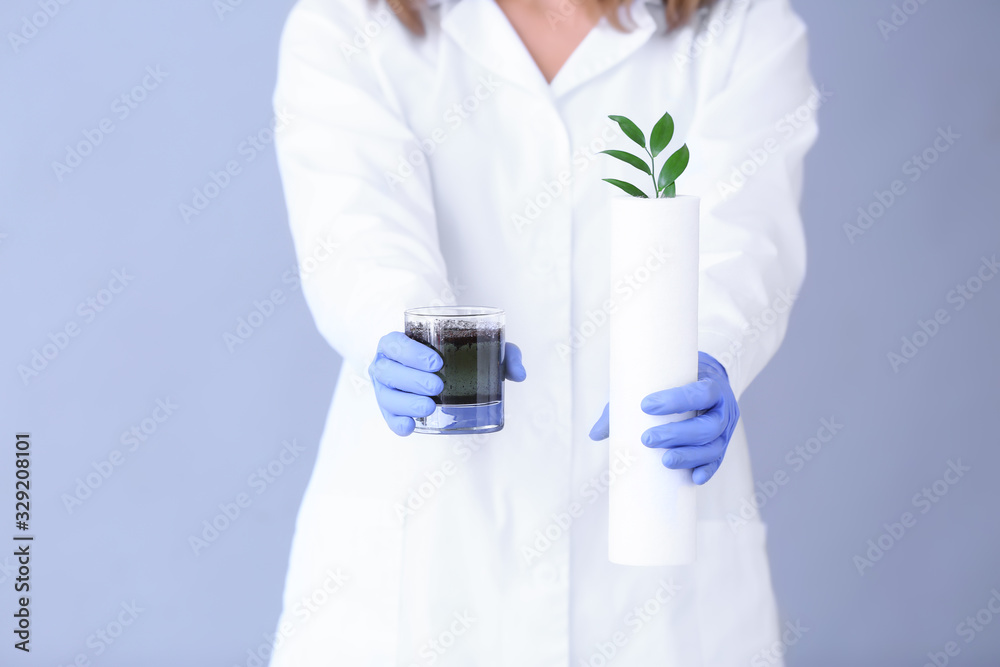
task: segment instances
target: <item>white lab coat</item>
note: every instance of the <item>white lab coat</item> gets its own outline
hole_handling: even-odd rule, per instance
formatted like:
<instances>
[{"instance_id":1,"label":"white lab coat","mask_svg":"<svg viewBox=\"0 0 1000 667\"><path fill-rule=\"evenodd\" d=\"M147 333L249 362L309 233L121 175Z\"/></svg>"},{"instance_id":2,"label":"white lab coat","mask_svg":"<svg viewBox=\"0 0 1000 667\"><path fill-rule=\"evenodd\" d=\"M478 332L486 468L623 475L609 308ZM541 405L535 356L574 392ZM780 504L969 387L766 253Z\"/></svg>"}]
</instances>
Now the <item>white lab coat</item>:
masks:
<instances>
[{"instance_id":1,"label":"white lab coat","mask_svg":"<svg viewBox=\"0 0 1000 667\"><path fill-rule=\"evenodd\" d=\"M799 205L803 158L817 134L805 28L786 0L723 0L688 26L666 35L660 2L637 2L630 10L636 28L623 34L602 20L548 85L494 0L432 0L426 12L427 36L416 39L382 6L359 0L299 0L288 19L281 45L275 108L290 119L275 141L306 298L320 332L344 359L315 467L297 517L273 667L429 665L529 667L628 666L729 667L770 664L781 635L765 549L765 526L747 509L753 490L745 432L738 426L719 473L698 491L699 560L696 566L668 568L615 566L607 560L608 445L587 438L608 399L609 199L618 193L602 177L627 178L648 189L645 175L596 152L609 147L636 151L606 117L625 114L647 131L665 110L675 117L677 132L668 152L687 142L693 157L677 191L702 197L699 346L725 364L738 397L776 351L787 329L787 296L798 292L806 265ZM381 335L402 328L405 307L455 303L503 307L507 315L507 339L522 347L528 380L506 386L506 428L481 436L393 435L383 422L366 372Z\"/></svg>"}]
</instances>

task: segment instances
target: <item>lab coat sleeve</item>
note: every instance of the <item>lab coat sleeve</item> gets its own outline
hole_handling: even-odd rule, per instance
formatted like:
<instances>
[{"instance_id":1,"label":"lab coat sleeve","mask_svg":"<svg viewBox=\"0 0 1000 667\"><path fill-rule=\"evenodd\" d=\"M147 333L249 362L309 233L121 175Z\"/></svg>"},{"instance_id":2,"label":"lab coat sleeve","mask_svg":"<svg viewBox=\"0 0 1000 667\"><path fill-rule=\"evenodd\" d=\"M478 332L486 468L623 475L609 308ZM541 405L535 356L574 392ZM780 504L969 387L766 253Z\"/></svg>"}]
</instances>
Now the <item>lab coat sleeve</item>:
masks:
<instances>
[{"instance_id":1,"label":"lab coat sleeve","mask_svg":"<svg viewBox=\"0 0 1000 667\"><path fill-rule=\"evenodd\" d=\"M680 189L691 188L702 197L699 280L699 347L719 360L726 368L737 399L778 350L786 331L791 305L804 279L806 259L804 234L799 209L805 155L817 137L815 86L808 67L806 27L785 0L737 0L728 3L728 12L743 6L742 16L730 23L704 66L703 76L716 79L692 120L688 141L691 152L691 181L679 178Z\"/></svg>"},{"instance_id":2,"label":"lab coat sleeve","mask_svg":"<svg viewBox=\"0 0 1000 667\"><path fill-rule=\"evenodd\" d=\"M396 105L377 64L376 45L361 50L355 46L355 28L372 19L364 15L366 2L301 0L290 12L281 38L277 82L273 98L275 112L290 119L275 141L293 240L298 258L304 295L320 333L356 371L363 374L375 354L379 337L402 328L405 307L455 303L439 244L429 172L416 139ZM385 34L380 39L403 38Z\"/></svg>"}]
</instances>

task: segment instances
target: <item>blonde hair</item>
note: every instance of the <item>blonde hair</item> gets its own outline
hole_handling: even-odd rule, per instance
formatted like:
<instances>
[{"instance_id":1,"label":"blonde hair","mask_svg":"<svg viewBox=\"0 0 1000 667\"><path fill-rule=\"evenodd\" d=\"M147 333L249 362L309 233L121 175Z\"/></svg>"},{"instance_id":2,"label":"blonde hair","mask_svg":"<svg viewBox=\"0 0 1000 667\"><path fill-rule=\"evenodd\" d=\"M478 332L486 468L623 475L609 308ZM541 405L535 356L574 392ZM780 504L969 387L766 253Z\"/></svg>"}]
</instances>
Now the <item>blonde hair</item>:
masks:
<instances>
[{"instance_id":1,"label":"blonde hair","mask_svg":"<svg viewBox=\"0 0 1000 667\"><path fill-rule=\"evenodd\" d=\"M710 5L715 0L663 0L667 23L672 29L685 24L698 9ZM386 0L390 7L402 23L415 35L423 35L425 31L423 21L420 15L422 0ZM632 1L640 2L644 0L595 0L602 14L608 18L609 23L619 30L628 31L619 21L618 8Z\"/></svg>"}]
</instances>

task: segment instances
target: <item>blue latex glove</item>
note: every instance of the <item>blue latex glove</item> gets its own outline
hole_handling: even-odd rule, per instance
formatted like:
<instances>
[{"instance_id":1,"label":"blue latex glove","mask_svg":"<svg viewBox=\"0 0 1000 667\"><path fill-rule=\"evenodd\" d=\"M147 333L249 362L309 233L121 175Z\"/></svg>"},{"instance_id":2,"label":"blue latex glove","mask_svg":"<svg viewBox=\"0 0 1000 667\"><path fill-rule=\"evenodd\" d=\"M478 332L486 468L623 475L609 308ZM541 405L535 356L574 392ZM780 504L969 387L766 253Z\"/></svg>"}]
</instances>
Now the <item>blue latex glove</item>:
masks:
<instances>
[{"instance_id":1,"label":"blue latex glove","mask_svg":"<svg viewBox=\"0 0 1000 667\"><path fill-rule=\"evenodd\" d=\"M692 479L697 484L705 484L719 468L740 415L739 408L724 368L715 358L704 352L699 352L699 381L682 386L653 393L645 397L641 404L642 412L653 415L664 415L698 411L695 417L651 428L642 433L642 442L648 447L667 449L662 458L663 466L674 469L692 469ZM603 440L609 436L609 407L606 406L602 415L589 433L592 440Z\"/></svg>"},{"instance_id":2,"label":"blue latex glove","mask_svg":"<svg viewBox=\"0 0 1000 667\"><path fill-rule=\"evenodd\" d=\"M442 368L443 360L434 349L410 338L401 332L391 332L380 339L375 357L367 370L373 383L377 401L385 420L392 431L401 436L408 436L415 428L414 417L427 417L435 410L435 404L430 397L439 394L444 388L443 380L434 373ZM518 382L523 381L527 375L521 360L521 351L516 345L507 342L504 349L504 378Z\"/></svg>"}]
</instances>

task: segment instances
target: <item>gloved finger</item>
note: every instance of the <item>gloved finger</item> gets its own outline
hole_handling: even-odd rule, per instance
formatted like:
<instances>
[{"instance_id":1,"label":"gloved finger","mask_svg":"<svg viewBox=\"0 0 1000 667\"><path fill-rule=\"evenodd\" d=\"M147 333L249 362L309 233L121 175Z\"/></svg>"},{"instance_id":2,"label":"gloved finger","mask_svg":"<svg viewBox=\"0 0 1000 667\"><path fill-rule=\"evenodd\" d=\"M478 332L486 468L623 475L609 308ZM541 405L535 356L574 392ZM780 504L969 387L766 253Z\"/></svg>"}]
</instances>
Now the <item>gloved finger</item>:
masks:
<instances>
[{"instance_id":1,"label":"gloved finger","mask_svg":"<svg viewBox=\"0 0 1000 667\"><path fill-rule=\"evenodd\" d=\"M433 413L435 406L433 400L428 397L400 391L375 382L374 386L377 400L380 407L391 415L410 417L426 417Z\"/></svg>"},{"instance_id":2,"label":"gloved finger","mask_svg":"<svg viewBox=\"0 0 1000 667\"><path fill-rule=\"evenodd\" d=\"M407 366L386 357L380 356L374 360L368 369L372 379L388 387L413 394L428 396L436 396L444 390L444 381L435 374Z\"/></svg>"},{"instance_id":3,"label":"gloved finger","mask_svg":"<svg viewBox=\"0 0 1000 667\"><path fill-rule=\"evenodd\" d=\"M588 436L593 440L598 441L606 439L609 437L609 404L606 405L601 416L592 428Z\"/></svg>"},{"instance_id":4,"label":"gloved finger","mask_svg":"<svg viewBox=\"0 0 1000 667\"><path fill-rule=\"evenodd\" d=\"M526 373L522 361L522 353L518 346L512 343L505 343L504 356L505 378L517 382L525 381Z\"/></svg>"},{"instance_id":5,"label":"gloved finger","mask_svg":"<svg viewBox=\"0 0 1000 667\"><path fill-rule=\"evenodd\" d=\"M721 458L717 460L696 468L692 469L692 480L697 485L701 485L707 482L715 473L721 465L722 460Z\"/></svg>"},{"instance_id":6,"label":"gloved finger","mask_svg":"<svg viewBox=\"0 0 1000 667\"><path fill-rule=\"evenodd\" d=\"M383 417L391 430L399 436L407 436L411 434L415 428L415 423L413 419L409 417L394 415L382 410Z\"/></svg>"},{"instance_id":7,"label":"gloved finger","mask_svg":"<svg viewBox=\"0 0 1000 667\"><path fill-rule=\"evenodd\" d=\"M672 447L690 445L700 445L711 442L723 434L726 426L725 416L720 405L698 416L675 422L656 426L646 430L641 436L641 440L647 447Z\"/></svg>"},{"instance_id":8,"label":"gloved finger","mask_svg":"<svg viewBox=\"0 0 1000 667\"><path fill-rule=\"evenodd\" d=\"M727 443L724 438L718 438L709 444L678 447L669 449L662 455L662 462L665 467L673 469L687 469L700 467L720 459L725 452Z\"/></svg>"},{"instance_id":9,"label":"gloved finger","mask_svg":"<svg viewBox=\"0 0 1000 667\"><path fill-rule=\"evenodd\" d=\"M420 370L432 372L440 370L443 365L443 360L435 350L424 344L409 338L403 332L391 332L380 339L377 352L403 365Z\"/></svg>"},{"instance_id":10,"label":"gloved finger","mask_svg":"<svg viewBox=\"0 0 1000 667\"><path fill-rule=\"evenodd\" d=\"M696 382L650 394L641 401L641 408L646 414L659 415L675 414L691 411L708 410L719 402L721 395L721 388L716 380L704 379Z\"/></svg>"}]
</instances>

